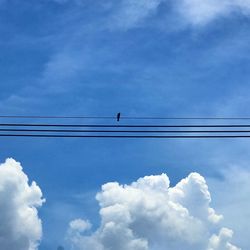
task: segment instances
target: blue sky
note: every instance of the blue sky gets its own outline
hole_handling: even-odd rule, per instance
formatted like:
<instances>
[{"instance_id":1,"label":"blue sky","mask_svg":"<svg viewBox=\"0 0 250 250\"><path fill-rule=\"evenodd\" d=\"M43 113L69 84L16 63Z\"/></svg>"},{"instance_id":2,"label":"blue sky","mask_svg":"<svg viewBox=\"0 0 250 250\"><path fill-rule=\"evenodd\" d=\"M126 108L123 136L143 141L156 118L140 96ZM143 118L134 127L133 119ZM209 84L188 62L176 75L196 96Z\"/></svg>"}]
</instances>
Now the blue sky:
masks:
<instances>
[{"instance_id":1,"label":"blue sky","mask_svg":"<svg viewBox=\"0 0 250 250\"><path fill-rule=\"evenodd\" d=\"M218 3L212 0L201 1L133 0L106 1L70 0L40 0L32 1L2 0L0 4L0 115L79 115L110 116L119 112L128 116L249 116L250 42L250 1L222 1ZM233 212L227 210L230 199L222 203L216 195L218 182L228 180L224 173L230 172L232 168L244 173L250 171L248 150L250 143L246 140L115 140L85 139L35 139L1 138L0 158L2 163L7 157L12 157L21 163L30 180L35 180L43 192L46 202L39 211L43 224L43 239L39 250L56 249L58 245L63 244L69 222L77 217L89 218L96 228L99 222L98 204L94 196L103 183L114 181L129 183L143 176L167 173L173 185L195 170L211 181L211 195L215 196L214 205L228 216L224 221L234 229ZM243 250L250 247L240 234L250 226L243 224L235 229L235 241ZM239 197L237 210L250 206L243 197Z\"/></svg>"}]
</instances>

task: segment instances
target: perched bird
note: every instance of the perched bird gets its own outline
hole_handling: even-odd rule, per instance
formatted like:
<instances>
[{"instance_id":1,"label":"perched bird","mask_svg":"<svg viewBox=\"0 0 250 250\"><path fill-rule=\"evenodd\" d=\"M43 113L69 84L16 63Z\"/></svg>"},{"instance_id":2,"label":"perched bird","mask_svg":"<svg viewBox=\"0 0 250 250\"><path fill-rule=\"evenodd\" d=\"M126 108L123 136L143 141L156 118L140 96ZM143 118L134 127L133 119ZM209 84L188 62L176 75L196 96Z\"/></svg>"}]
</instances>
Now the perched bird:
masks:
<instances>
[{"instance_id":1,"label":"perched bird","mask_svg":"<svg viewBox=\"0 0 250 250\"><path fill-rule=\"evenodd\" d=\"M121 113L119 113L121 112L117 113L117 120L119 123L120 119Z\"/></svg>"}]
</instances>

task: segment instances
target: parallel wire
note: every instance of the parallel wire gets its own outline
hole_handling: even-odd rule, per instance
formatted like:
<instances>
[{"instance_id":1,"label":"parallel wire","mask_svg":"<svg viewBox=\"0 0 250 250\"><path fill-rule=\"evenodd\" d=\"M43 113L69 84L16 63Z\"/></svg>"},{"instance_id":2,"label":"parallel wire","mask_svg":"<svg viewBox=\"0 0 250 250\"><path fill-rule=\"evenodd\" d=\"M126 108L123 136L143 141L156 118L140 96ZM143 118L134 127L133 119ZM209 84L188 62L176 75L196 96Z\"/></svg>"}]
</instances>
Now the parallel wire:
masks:
<instances>
[{"instance_id":1,"label":"parallel wire","mask_svg":"<svg viewBox=\"0 0 250 250\"><path fill-rule=\"evenodd\" d=\"M240 128L250 128L250 124L178 124L174 125L154 124L109 124L65 124L59 123L55 124L47 123L0 123L0 137L32 137L55 138L131 138L174 139L211 138L250 138L250 130L243 130ZM115 119L115 117L100 117L52 116L0 116L0 118L47 118L45 119L54 118L80 118ZM195 119L199 120L206 119L212 120L224 119L222 120L231 119L250 119L246 117L238 118L183 118L143 117L125 117L129 119L186 119L190 120ZM197 135L186 135L191 133ZM211 129L220 128L216 130L211 130ZM168 130L171 128L176 130ZM200 131L196 129L200 127ZM155 132L159 135L154 135ZM170 133L176 135L169 135ZM229 128L235 128L230 130Z\"/></svg>"},{"instance_id":2,"label":"parallel wire","mask_svg":"<svg viewBox=\"0 0 250 250\"><path fill-rule=\"evenodd\" d=\"M250 124L225 124L210 125L212 124L204 125L196 125L198 124L192 125L117 125L97 124L49 124L41 123L43 124L33 123L0 123L0 126L5 127L78 127L76 128L80 127L101 128L249 128Z\"/></svg>"},{"instance_id":3,"label":"parallel wire","mask_svg":"<svg viewBox=\"0 0 250 250\"><path fill-rule=\"evenodd\" d=\"M156 136L152 135L148 136L142 135L144 136L136 135L57 135L53 134L48 135L42 134L0 134L0 137L31 137L52 138L117 138L146 139L211 139L209 138L214 139L219 138L217 139L230 138L234 139L239 138L250 138L250 135L221 135L215 136L217 135L209 136L202 135L196 136L184 136L186 135L180 136Z\"/></svg>"},{"instance_id":4,"label":"parallel wire","mask_svg":"<svg viewBox=\"0 0 250 250\"><path fill-rule=\"evenodd\" d=\"M153 117L145 116L147 117L133 116L121 116L122 120L126 119L135 120L250 120L250 117ZM59 116L39 115L0 115L0 118L21 119L116 119L116 116Z\"/></svg>"},{"instance_id":5,"label":"parallel wire","mask_svg":"<svg viewBox=\"0 0 250 250\"><path fill-rule=\"evenodd\" d=\"M250 133L250 130L79 130L73 129L75 130L63 129L1 129L0 127L0 132L36 132L63 133Z\"/></svg>"},{"instance_id":6,"label":"parallel wire","mask_svg":"<svg viewBox=\"0 0 250 250\"><path fill-rule=\"evenodd\" d=\"M0 118L4 118L17 119L15 118L22 119L116 119L116 117L114 116L41 116L33 115L27 116L9 115L0 115Z\"/></svg>"}]
</instances>

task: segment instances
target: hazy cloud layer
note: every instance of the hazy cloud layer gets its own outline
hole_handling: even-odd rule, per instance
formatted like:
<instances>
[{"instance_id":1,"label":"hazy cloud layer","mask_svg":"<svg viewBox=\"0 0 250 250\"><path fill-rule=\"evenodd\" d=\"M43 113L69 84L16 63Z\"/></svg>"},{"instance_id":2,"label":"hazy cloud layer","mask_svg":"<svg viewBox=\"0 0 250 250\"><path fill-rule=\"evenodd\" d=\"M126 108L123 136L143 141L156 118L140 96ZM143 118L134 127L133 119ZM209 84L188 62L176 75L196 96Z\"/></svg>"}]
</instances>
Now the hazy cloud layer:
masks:
<instances>
[{"instance_id":1,"label":"hazy cloud layer","mask_svg":"<svg viewBox=\"0 0 250 250\"><path fill-rule=\"evenodd\" d=\"M6 250L36 250L41 239L42 233L41 221L38 216L37 212L37 207L39 207L43 204L42 193L40 189L34 181L29 185L28 177L24 173L20 164L12 159L7 159L6 162L0 165L0 248Z\"/></svg>"},{"instance_id":2,"label":"hazy cloud layer","mask_svg":"<svg viewBox=\"0 0 250 250\"><path fill-rule=\"evenodd\" d=\"M164 11L166 16L176 16L175 20L193 25L204 25L221 17L225 17L234 14L250 15L250 0L174 0L120 0L114 1L110 0L103 3L97 1L97 8L101 6L106 10L110 8L112 15L111 22L111 26L124 29L127 29L135 27L141 24L141 22L159 12ZM61 4L71 2L79 6L84 3L88 5L88 1L76 0L52 0Z\"/></svg>"},{"instance_id":3,"label":"hazy cloud layer","mask_svg":"<svg viewBox=\"0 0 250 250\"><path fill-rule=\"evenodd\" d=\"M112 23L114 26L127 29L137 25L146 18L153 14L153 13L157 11L158 8L162 1L163 0L136 0L138 1L132 0L122 0L120 4L117 8L114 15L114 19Z\"/></svg>"},{"instance_id":4,"label":"hazy cloud layer","mask_svg":"<svg viewBox=\"0 0 250 250\"><path fill-rule=\"evenodd\" d=\"M219 1L215 0L179 0L181 1L176 1L178 6L178 12L190 23L194 25L200 25L205 24L219 17L226 16L230 14L238 12L239 13L248 15L250 8L250 0L223 0Z\"/></svg>"},{"instance_id":5,"label":"hazy cloud layer","mask_svg":"<svg viewBox=\"0 0 250 250\"><path fill-rule=\"evenodd\" d=\"M177 20L184 24L190 24L195 26L199 25L204 25L221 17L225 17L232 14L237 13L235 14L250 15L250 0L183 0L137 0L139 1L131 0L123 0L117 10L116 15L118 21L114 25L119 25L123 28L129 28L137 25L143 20L147 18L160 11L161 6L167 6L164 10L168 9L170 11L166 15L178 16Z\"/></svg>"},{"instance_id":6,"label":"hazy cloud layer","mask_svg":"<svg viewBox=\"0 0 250 250\"><path fill-rule=\"evenodd\" d=\"M79 219L71 222L68 231L68 239L71 241L71 250L83 250L87 249L100 250L127 250L131 249L136 250L176 250L183 249L184 245L186 250L237 250L241 249L231 243L233 231L227 228L221 226L222 215L217 215L214 209L210 207L211 199L205 179L197 173L192 173L186 178L182 180L174 187L170 187L170 183L168 177L164 174L157 176L147 176L138 180L130 185L121 185L118 183L108 183L102 186L102 190L96 197L100 206L101 226L94 232L90 233L91 227L90 222Z\"/></svg>"}]
</instances>

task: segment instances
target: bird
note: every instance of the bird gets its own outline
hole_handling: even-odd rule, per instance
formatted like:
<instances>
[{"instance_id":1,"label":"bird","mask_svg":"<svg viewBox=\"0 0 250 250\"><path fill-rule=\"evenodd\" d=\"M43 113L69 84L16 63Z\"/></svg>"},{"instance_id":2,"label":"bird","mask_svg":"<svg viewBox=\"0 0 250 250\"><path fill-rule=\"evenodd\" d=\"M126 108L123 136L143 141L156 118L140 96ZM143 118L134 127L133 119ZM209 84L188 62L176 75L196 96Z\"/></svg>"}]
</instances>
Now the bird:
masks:
<instances>
[{"instance_id":1,"label":"bird","mask_svg":"<svg viewBox=\"0 0 250 250\"><path fill-rule=\"evenodd\" d=\"M117 113L117 120L119 123L120 119L121 113L119 113L121 112Z\"/></svg>"}]
</instances>

